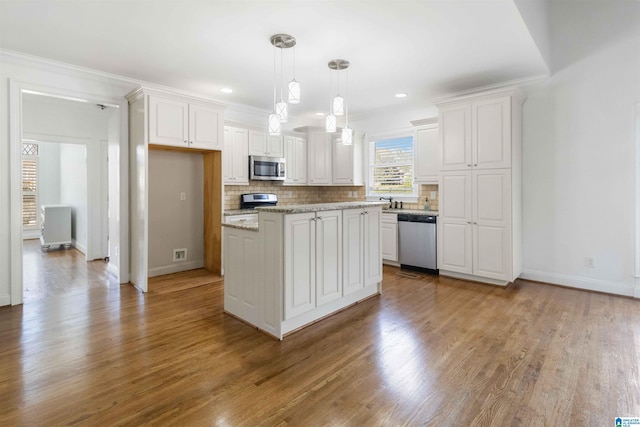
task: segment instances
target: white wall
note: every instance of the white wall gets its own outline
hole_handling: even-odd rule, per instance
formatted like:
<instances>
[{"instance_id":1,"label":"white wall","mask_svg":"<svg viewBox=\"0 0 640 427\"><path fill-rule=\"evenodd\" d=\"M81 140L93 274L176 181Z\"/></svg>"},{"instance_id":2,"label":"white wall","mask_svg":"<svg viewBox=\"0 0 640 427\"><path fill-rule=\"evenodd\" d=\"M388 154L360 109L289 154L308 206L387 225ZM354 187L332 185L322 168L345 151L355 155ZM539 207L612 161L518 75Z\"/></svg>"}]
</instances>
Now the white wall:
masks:
<instances>
[{"instance_id":1,"label":"white wall","mask_svg":"<svg viewBox=\"0 0 640 427\"><path fill-rule=\"evenodd\" d=\"M589 50L571 49L564 35L567 27L563 22L571 22L575 28L575 8L565 10L566 4L561 4L561 10L556 10L556 39L558 48L570 51L571 57L561 57L555 52L556 63L564 65L551 78L533 87L526 88L528 98L524 106L523 155L524 237L524 277L559 284L633 296L634 252L634 182L635 166L634 107L640 100L640 16L634 15L638 20L635 33L622 32L619 38L598 43ZM585 32L600 32L595 22L583 22ZM585 266L586 257L594 257L595 269Z\"/></svg>"},{"instance_id":2,"label":"white wall","mask_svg":"<svg viewBox=\"0 0 640 427\"><path fill-rule=\"evenodd\" d=\"M66 205L71 206L72 218L72 237L73 245L82 252L86 254L87 248L87 217L88 213L87 206L87 172L86 149L84 145L70 144L61 144L60 151L60 203Z\"/></svg>"},{"instance_id":3,"label":"white wall","mask_svg":"<svg viewBox=\"0 0 640 427\"><path fill-rule=\"evenodd\" d=\"M16 157L11 158L12 146L20 141L14 134L21 124L15 121L9 127L10 117L10 104L13 111L19 110L20 106L15 97L10 97L10 90L22 87L45 92L59 93L69 96L83 97L121 105L119 134L121 143L126 144L128 140L127 131L128 121L124 95L136 87L137 83L118 80L105 74L99 75L77 68L54 64L37 58L0 51L0 250L0 305L22 303L21 285L21 259L19 247L21 243L21 230L20 221L12 228L11 213L19 220L19 184L12 187L12 169L16 164ZM128 242L128 190L128 168L121 169L120 213L118 217L121 226L118 240ZM120 280L127 282L129 271L127 242L118 271ZM128 150L121 150L120 157L112 160L122 165L128 163Z\"/></svg>"},{"instance_id":4,"label":"white wall","mask_svg":"<svg viewBox=\"0 0 640 427\"><path fill-rule=\"evenodd\" d=\"M149 150L149 161L148 238L149 246L148 265L149 277L197 268L204 267L204 185L203 158L202 154ZM187 261L173 262L173 249L187 248ZM185 200L181 200L181 193L185 193Z\"/></svg>"}]
</instances>

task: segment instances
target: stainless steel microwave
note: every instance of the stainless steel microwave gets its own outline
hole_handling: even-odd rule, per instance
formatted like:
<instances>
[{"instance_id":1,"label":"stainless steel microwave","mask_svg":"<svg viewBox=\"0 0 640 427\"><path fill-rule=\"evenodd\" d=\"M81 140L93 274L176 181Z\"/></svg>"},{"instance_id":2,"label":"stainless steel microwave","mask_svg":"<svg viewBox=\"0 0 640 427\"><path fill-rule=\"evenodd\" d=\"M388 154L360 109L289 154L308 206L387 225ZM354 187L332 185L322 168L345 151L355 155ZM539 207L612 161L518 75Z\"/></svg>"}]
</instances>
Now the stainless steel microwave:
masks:
<instances>
[{"instance_id":1,"label":"stainless steel microwave","mask_svg":"<svg viewBox=\"0 0 640 427\"><path fill-rule=\"evenodd\" d=\"M264 156L249 156L249 162L250 180L257 180L284 181L286 176L285 158L281 158Z\"/></svg>"}]
</instances>

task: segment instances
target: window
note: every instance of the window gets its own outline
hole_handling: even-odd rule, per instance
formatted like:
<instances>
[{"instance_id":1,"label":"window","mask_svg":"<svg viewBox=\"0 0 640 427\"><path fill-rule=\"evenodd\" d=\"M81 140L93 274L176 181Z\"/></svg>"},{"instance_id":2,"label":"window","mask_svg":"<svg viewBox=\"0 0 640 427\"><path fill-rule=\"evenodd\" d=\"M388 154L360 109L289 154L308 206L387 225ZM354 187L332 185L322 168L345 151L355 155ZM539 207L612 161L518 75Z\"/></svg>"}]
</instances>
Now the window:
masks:
<instances>
[{"instance_id":1,"label":"window","mask_svg":"<svg viewBox=\"0 0 640 427\"><path fill-rule=\"evenodd\" d=\"M417 195L414 186L413 166L414 162L413 155L413 138L410 136L398 138L388 139L371 142L369 156L369 196L416 197Z\"/></svg>"},{"instance_id":2,"label":"window","mask_svg":"<svg viewBox=\"0 0 640 427\"><path fill-rule=\"evenodd\" d=\"M23 227L25 230L38 228L37 211L37 184L38 152L38 145L34 143L23 143L22 150L22 201L23 209L22 213L23 221Z\"/></svg>"}]
</instances>

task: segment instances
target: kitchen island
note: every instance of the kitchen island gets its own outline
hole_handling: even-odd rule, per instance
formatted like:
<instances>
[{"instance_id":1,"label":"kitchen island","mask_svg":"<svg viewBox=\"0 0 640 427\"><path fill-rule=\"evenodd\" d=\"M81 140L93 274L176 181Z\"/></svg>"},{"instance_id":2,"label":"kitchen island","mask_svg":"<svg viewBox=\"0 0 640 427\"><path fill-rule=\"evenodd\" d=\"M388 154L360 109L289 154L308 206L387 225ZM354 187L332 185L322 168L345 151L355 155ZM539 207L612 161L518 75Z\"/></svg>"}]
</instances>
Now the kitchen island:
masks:
<instances>
[{"instance_id":1,"label":"kitchen island","mask_svg":"<svg viewBox=\"0 0 640 427\"><path fill-rule=\"evenodd\" d=\"M382 270L381 245L381 208L386 203L374 202L347 202L258 208L258 227L241 227L225 224L224 242L225 252L225 312L238 318L279 339L289 333L381 292Z\"/></svg>"}]
</instances>

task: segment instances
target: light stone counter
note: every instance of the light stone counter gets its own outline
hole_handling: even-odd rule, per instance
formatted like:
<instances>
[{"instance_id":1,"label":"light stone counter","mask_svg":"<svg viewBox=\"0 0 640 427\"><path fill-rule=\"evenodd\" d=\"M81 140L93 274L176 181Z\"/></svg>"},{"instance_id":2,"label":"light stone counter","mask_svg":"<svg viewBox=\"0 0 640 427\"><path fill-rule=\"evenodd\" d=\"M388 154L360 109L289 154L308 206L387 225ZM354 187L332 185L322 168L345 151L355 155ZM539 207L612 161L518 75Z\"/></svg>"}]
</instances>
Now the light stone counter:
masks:
<instances>
[{"instance_id":1,"label":"light stone counter","mask_svg":"<svg viewBox=\"0 0 640 427\"><path fill-rule=\"evenodd\" d=\"M290 214L337 210L351 209L384 206L388 204L388 202L384 202L348 202L326 203L313 204L295 205L276 206L266 207L257 207L255 211L264 212L279 213Z\"/></svg>"}]
</instances>

